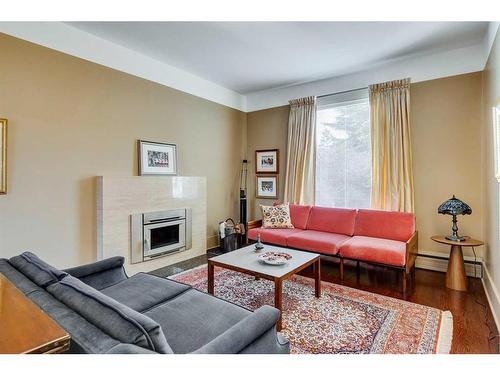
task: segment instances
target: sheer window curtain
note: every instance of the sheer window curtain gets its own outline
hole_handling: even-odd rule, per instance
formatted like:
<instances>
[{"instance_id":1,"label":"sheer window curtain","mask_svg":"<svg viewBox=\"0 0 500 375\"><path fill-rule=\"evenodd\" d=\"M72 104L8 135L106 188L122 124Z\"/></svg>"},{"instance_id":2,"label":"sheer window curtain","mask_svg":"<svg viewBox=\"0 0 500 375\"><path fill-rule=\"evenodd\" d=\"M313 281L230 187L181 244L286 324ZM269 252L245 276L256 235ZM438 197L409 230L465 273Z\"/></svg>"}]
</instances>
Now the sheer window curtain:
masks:
<instances>
[{"instance_id":1,"label":"sheer window curtain","mask_svg":"<svg viewBox=\"0 0 500 375\"><path fill-rule=\"evenodd\" d=\"M414 191L412 165L410 117L410 79L403 79L369 86L372 148L372 181L371 204L372 208L397 211L414 212Z\"/></svg>"},{"instance_id":2,"label":"sheer window curtain","mask_svg":"<svg viewBox=\"0 0 500 375\"><path fill-rule=\"evenodd\" d=\"M315 147L316 129L316 97L313 96L289 101L290 105L290 110L288 128L287 155L285 183L284 202L299 204L315 204L315 155L316 151Z\"/></svg>"}]
</instances>

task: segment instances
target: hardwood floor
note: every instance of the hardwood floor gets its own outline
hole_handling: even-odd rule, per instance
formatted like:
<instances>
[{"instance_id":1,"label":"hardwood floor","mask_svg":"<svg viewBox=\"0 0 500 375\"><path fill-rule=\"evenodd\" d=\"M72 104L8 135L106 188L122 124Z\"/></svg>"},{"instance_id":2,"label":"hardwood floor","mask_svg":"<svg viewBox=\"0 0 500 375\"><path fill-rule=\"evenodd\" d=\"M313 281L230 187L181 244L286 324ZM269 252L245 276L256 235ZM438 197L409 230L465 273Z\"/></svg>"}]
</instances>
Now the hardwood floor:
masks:
<instances>
[{"instance_id":1,"label":"hardwood floor","mask_svg":"<svg viewBox=\"0 0 500 375\"><path fill-rule=\"evenodd\" d=\"M430 306L443 310L449 310L453 313L454 323L452 353L499 353L500 347L497 328L494 322L480 279L474 278L469 278L469 287L467 292L459 292L445 288L445 273L417 269L415 282L410 284L406 296L401 293L401 283L399 272L385 268L361 264L358 274L355 262L345 262L344 281L340 281L338 265L336 259L326 258L322 259L321 279L325 281L342 284L347 286ZM164 277L192 268L205 263L207 258L218 255L218 251L210 251L205 255L156 270L151 273ZM309 277L313 277L312 270L305 270L302 274Z\"/></svg>"},{"instance_id":2,"label":"hardwood floor","mask_svg":"<svg viewBox=\"0 0 500 375\"><path fill-rule=\"evenodd\" d=\"M454 324L452 348L452 353L499 353L498 331L496 326L484 292L481 280L477 278L468 278L469 286L467 293L451 290L445 287L445 273L416 269L416 281L411 284L405 297L401 291L401 280L398 272L380 267L365 265L361 264L358 277L356 270L356 266L354 262L347 265L344 270L344 283L340 282L338 265L331 262L324 261L322 265L322 280L344 285L429 306L444 310L451 310L454 320Z\"/></svg>"}]
</instances>

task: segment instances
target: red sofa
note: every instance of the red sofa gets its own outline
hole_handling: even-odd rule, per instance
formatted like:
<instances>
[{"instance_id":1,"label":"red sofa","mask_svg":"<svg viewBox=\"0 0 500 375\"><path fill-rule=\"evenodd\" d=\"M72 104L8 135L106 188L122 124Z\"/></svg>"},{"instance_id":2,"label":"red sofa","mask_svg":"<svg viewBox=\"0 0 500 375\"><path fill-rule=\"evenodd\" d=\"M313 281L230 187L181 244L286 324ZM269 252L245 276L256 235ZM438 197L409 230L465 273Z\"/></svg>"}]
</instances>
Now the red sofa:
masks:
<instances>
[{"instance_id":1,"label":"red sofa","mask_svg":"<svg viewBox=\"0 0 500 375\"><path fill-rule=\"evenodd\" d=\"M262 242L280 246L309 251L340 258L340 273L343 280L343 264L346 259L387 266L401 270L403 277L403 292L406 292L406 281L409 274L414 270L418 242L418 237L415 228L415 214L409 213L363 209L346 209L299 205L290 205L290 215L294 229L269 229L261 227L262 220L251 221L248 226L248 238L255 241L259 234Z\"/></svg>"}]
</instances>

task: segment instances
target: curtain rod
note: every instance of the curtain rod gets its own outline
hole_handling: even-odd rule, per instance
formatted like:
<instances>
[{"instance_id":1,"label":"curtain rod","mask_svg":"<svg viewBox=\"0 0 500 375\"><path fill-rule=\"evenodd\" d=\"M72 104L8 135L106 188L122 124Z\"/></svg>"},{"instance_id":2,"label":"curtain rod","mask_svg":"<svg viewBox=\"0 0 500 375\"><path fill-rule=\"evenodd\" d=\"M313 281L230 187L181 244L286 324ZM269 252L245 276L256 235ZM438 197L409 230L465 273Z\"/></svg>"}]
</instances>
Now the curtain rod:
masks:
<instances>
[{"instance_id":1,"label":"curtain rod","mask_svg":"<svg viewBox=\"0 0 500 375\"><path fill-rule=\"evenodd\" d=\"M362 87L360 88L354 89L338 92L317 96L317 98L320 98L334 95L347 93L361 90L368 89L368 87Z\"/></svg>"}]
</instances>

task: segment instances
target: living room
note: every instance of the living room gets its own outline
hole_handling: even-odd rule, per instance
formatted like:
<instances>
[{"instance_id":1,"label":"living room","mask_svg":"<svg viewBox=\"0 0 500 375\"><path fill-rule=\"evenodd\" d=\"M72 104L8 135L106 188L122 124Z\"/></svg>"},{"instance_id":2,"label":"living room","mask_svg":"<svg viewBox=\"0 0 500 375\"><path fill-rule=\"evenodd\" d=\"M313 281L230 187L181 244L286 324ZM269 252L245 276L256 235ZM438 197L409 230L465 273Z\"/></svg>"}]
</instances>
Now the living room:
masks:
<instances>
[{"instance_id":1,"label":"living room","mask_svg":"<svg viewBox=\"0 0 500 375\"><path fill-rule=\"evenodd\" d=\"M108 354L111 362L132 353L143 364L143 354L285 354L309 362L312 354L326 354L334 362L339 354L401 354L396 361L415 361L415 354L498 354L500 310L499 201L500 161L500 41L497 5L476 15L461 11L454 20L442 13L410 19L396 13L388 18L377 12L356 18L353 4L344 17L325 19L320 12L280 17L273 3L268 18L224 11L202 7L192 15L188 4L175 8L176 17L134 12L114 17L110 8L87 9L85 18L63 8L56 16L20 16L22 8L0 18L0 262L0 351L7 366L23 364L21 353L79 354L53 358L93 358L82 354ZM448 364L452 356L433 356ZM287 361L268 355L262 361ZM497 364L497 355L483 361Z\"/></svg>"}]
</instances>

